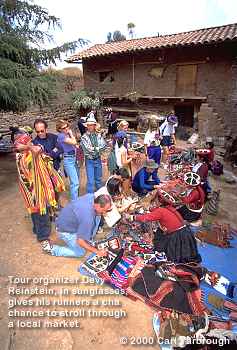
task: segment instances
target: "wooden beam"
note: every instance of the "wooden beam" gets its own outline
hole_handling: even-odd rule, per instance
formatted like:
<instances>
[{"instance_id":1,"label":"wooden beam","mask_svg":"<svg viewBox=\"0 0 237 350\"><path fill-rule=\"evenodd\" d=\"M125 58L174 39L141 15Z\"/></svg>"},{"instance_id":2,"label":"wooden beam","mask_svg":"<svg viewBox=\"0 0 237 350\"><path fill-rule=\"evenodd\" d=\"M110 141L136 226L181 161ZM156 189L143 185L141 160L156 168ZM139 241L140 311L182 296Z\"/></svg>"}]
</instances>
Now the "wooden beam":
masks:
<instances>
[{"instance_id":1,"label":"wooden beam","mask_svg":"<svg viewBox=\"0 0 237 350\"><path fill-rule=\"evenodd\" d=\"M189 100L207 100L207 97L205 96L141 96L137 99L147 99L151 100L154 99L158 99L165 100L163 99L178 100L182 99ZM103 99L120 99L118 100L125 99L129 99L125 96L112 96L108 95L103 97L105 98Z\"/></svg>"}]
</instances>

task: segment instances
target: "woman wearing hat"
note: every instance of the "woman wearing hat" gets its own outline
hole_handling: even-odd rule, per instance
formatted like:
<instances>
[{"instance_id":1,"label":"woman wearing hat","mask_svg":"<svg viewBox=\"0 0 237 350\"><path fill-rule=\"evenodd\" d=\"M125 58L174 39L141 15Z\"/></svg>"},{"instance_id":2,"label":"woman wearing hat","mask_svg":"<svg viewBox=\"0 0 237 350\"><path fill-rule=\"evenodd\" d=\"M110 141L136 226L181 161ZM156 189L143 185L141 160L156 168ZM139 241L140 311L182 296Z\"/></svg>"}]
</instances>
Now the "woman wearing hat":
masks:
<instances>
[{"instance_id":1,"label":"woman wearing hat","mask_svg":"<svg viewBox=\"0 0 237 350\"><path fill-rule=\"evenodd\" d=\"M161 153L160 140L159 125L157 121L153 119L154 120L150 119L148 129L146 133L144 138L144 142L146 154L149 159L153 159L158 165L160 165Z\"/></svg>"},{"instance_id":2,"label":"woman wearing hat","mask_svg":"<svg viewBox=\"0 0 237 350\"><path fill-rule=\"evenodd\" d=\"M147 194L149 192L157 188L160 182L160 180L158 177L157 173L158 165L154 160L150 159L146 161L145 162L143 166L135 175L132 182L132 187L133 191L137 193L139 196L143 196Z\"/></svg>"},{"instance_id":3,"label":"woman wearing hat","mask_svg":"<svg viewBox=\"0 0 237 350\"><path fill-rule=\"evenodd\" d=\"M164 150L163 157L163 162L165 163L167 160L169 147L173 144L176 144L175 133L175 127L177 127L178 121L177 117L172 113L170 113L166 119L162 124L160 127L160 135L162 139L161 142L162 147L163 145L163 152Z\"/></svg>"},{"instance_id":4,"label":"woman wearing hat","mask_svg":"<svg viewBox=\"0 0 237 350\"><path fill-rule=\"evenodd\" d=\"M70 130L69 123L65 120L62 119L57 121L56 125L56 129L58 132L58 136L57 141L58 145L63 152L63 165L66 173L69 179L70 185L70 196L71 200L77 199L79 195L79 186L80 172L78 164L76 158L76 149L77 141L73 134L71 128Z\"/></svg>"},{"instance_id":5,"label":"woman wearing hat","mask_svg":"<svg viewBox=\"0 0 237 350\"><path fill-rule=\"evenodd\" d=\"M199 175L195 173L191 172L187 172L189 173L184 174L184 181L187 186L187 192L185 196L181 198L181 200L184 205L179 208L178 210L179 212L185 220L191 223L196 221L200 219L201 217L204 206L205 198L205 194L200 184L201 184L201 179Z\"/></svg>"},{"instance_id":6,"label":"woman wearing hat","mask_svg":"<svg viewBox=\"0 0 237 350\"><path fill-rule=\"evenodd\" d=\"M168 260L169 261L177 263L192 263L190 262L201 263L201 257L198 251L196 242L195 238L190 229L189 226L185 225L184 221L182 217L178 211L170 205L164 207L158 207L151 209L149 213L144 214L140 215L127 215L128 221L149 222L153 221L157 222L157 229L154 235L153 243L156 251L165 253Z\"/></svg>"},{"instance_id":7,"label":"woman wearing hat","mask_svg":"<svg viewBox=\"0 0 237 350\"><path fill-rule=\"evenodd\" d=\"M93 114L94 113L90 113L85 124L87 129L86 133L82 136L81 141L81 145L84 153L87 177L87 193L94 193L94 187L97 191L102 185L102 167L101 154L106 148L106 143L104 139L101 134L96 131L97 122Z\"/></svg>"}]
</instances>

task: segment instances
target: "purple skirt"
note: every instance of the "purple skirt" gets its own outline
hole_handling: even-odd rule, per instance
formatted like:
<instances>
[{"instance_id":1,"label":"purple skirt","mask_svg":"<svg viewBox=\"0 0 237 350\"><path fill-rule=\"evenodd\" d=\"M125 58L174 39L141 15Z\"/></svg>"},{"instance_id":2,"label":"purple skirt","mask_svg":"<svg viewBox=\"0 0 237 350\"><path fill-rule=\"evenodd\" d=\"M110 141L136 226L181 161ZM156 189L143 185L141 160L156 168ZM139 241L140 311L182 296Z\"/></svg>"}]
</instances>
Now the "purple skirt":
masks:
<instances>
[{"instance_id":1,"label":"purple skirt","mask_svg":"<svg viewBox=\"0 0 237 350\"><path fill-rule=\"evenodd\" d=\"M161 147L159 146L149 146L147 149L148 157L149 159L153 159L158 165L160 165L161 155Z\"/></svg>"}]
</instances>

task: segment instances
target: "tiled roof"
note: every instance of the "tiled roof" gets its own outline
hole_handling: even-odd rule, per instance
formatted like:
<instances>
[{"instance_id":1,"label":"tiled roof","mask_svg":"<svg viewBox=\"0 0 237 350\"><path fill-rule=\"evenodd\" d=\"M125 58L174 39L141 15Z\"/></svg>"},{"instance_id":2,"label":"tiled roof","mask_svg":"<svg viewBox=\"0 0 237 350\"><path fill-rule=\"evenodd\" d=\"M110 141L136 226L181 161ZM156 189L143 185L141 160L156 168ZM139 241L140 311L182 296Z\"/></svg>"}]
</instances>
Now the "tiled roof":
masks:
<instances>
[{"instance_id":1,"label":"tiled roof","mask_svg":"<svg viewBox=\"0 0 237 350\"><path fill-rule=\"evenodd\" d=\"M70 57L66 62L75 62L82 59L90 58L100 56L105 56L115 54L120 54L157 48L166 48L180 46L187 46L202 45L226 41L237 40L237 23L232 24L216 27L206 28L197 30L168 35L121 41L103 44L97 44Z\"/></svg>"}]
</instances>

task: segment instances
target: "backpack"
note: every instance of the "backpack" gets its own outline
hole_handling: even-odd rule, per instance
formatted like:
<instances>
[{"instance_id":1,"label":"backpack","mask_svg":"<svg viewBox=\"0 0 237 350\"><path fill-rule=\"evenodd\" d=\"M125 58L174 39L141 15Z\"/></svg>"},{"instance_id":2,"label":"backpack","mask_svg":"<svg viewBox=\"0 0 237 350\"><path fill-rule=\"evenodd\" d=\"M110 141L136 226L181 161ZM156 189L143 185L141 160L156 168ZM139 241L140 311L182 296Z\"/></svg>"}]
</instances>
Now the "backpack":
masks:
<instances>
[{"instance_id":1,"label":"backpack","mask_svg":"<svg viewBox=\"0 0 237 350\"><path fill-rule=\"evenodd\" d=\"M109 155L108 157L108 161L107 163L109 172L111 173L109 174L114 174L114 173L118 168L116 160L115 152L116 151L112 150Z\"/></svg>"},{"instance_id":2,"label":"backpack","mask_svg":"<svg viewBox=\"0 0 237 350\"><path fill-rule=\"evenodd\" d=\"M223 165L220 161L216 160L215 159L212 163L211 168L211 172L212 170L213 175L217 175L219 176L223 174Z\"/></svg>"}]
</instances>

